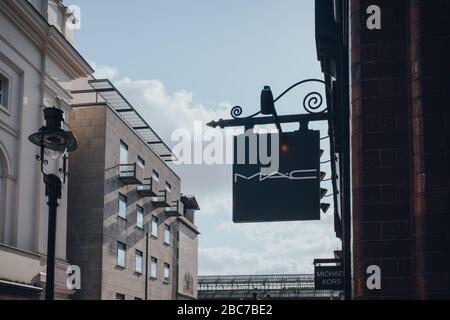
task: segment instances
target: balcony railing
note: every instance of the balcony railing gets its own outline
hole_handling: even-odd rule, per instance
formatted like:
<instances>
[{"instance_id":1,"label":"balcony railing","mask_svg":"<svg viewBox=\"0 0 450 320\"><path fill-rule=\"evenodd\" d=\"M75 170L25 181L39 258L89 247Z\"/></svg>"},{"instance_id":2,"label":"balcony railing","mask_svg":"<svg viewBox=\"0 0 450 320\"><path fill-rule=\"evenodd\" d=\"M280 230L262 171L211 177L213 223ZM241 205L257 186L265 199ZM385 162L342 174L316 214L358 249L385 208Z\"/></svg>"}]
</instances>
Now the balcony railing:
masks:
<instances>
[{"instance_id":1,"label":"balcony railing","mask_svg":"<svg viewBox=\"0 0 450 320\"><path fill-rule=\"evenodd\" d=\"M140 167L135 163L133 164L120 164L119 167L119 178L122 182L123 183L127 185L141 185L143 182L143 171L141 167Z\"/></svg>"},{"instance_id":2,"label":"balcony railing","mask_svg":"<svg viewBox=\"0 0 450 320\"><path fill-rule=\"evenodd\" d=\"M142 184L137 186L137 193L142 197L153 197L157 196L157 194L154 190L155 188L155 184L153 180L153 178L145 178Z\"/></svg>"},{"instance_id":3,"label":"balcony railing","mask_svg":"<svg viewBox=\"0 0 450 320\"><path fill-rule=\"evenodd\" d=\"M168 216L174 216L178 217L183 215L183 209L182 204L180 200L178 200L172 202L172 206L169 207L165 209L165 214Z\"/></svg>"},{"instance_id":4,"label":"balcony railing","mask_svg":"<svg viewBox=\"0 0 450 320\"><path fill-rule=\"evenodd\" d=\"M153 206L157 208L161 208L170 207L170 204L168 203L167 196L167 192L168 191L164 190L159 192L158 193L155 197L152 198L152 202Z\"/></svg>"}]
</instances>

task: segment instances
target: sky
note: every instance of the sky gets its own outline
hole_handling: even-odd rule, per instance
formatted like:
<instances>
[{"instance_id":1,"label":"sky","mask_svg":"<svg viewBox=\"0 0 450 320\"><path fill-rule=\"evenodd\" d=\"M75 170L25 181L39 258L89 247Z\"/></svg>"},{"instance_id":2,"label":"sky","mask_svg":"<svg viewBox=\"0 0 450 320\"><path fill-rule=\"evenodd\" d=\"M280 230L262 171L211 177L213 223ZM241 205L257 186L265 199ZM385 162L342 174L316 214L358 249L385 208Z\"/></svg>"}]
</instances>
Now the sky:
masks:
<instances>
[{"instance_id":1,"label":"sky","mask_svg":"<svg viewBox=\"0 0 450 320\"><path fill-rule=\"evenodd\" d=\"M316 52L314 34L314 0L227 0L137 0L121 1L99 0L65 0L65 5L78 5L81 13L81 27L75 34L77 49L95 69L97 78L109 78L165 141L172 147L171 134L177 129L186 129L192 132L195 121L207 122L228 117L232 107L239 104L247 115L259 111L260 91L266 85L270 85L276 96L294 83L307 78L322 78ZM232 224L232 174L230 165L172 165L182 180L182 192L195 195L201 207L196 222L201 233L199 244L199 274L258 274L313 273L313 259L333 257L333 251L341 246L335 237L332 210L322 216L322 221L308 222L257 224ZM305 90L318 88L309 87L291 93L276 106L279 114L299 113ZM320 130L326 136L325 124L314 124L309 127ZM297 126L287 125L283 129L294 130ZM325 139L322 149L328 149Z\"/></svg>"}]
</instances>

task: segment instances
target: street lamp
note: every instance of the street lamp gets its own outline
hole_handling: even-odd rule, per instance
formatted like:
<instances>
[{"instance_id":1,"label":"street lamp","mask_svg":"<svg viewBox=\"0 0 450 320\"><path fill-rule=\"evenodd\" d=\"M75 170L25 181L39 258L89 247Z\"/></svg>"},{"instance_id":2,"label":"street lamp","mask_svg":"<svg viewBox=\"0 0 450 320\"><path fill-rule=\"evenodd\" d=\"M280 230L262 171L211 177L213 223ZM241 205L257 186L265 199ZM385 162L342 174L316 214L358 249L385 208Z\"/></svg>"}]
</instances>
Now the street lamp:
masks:
<instances>
[{"instance_id":1,"label":"street lamp","mask_svg":"<svg viewBox=\"0 0 450 320\"><path fill-rule=\"evenodd\" d=\"M40 147L40 154L36 158L41 164L41 172L43 175L43 179L45 186L45 193L48 198L49 215L48 220L47 266L46 273L46 300L54 300L55 249L56 229L56 220L57 208L59 205L58 201L62 196L62 182L60 177L54 174L47 174L44 170L44 165L49 164L45 157L57 160L63 157L63 168L58 170L64 177L64 182L67 175L67 153L75 151L78 146L77 140L73 133L62 128L63 118L63 111L54 107L44 109L44 118L46 122L45 126L41 127L39 131L29 136L29 141L34 144Z\"/></svg>"}]
</instances>

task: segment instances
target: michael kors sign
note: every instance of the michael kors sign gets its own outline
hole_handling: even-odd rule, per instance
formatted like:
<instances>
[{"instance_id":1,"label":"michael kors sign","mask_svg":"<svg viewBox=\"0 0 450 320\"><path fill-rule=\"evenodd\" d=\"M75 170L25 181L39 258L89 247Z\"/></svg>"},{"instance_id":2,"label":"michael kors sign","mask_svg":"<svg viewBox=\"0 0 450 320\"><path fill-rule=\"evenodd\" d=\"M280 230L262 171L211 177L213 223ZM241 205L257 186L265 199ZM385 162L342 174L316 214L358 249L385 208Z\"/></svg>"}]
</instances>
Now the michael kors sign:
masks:
<instances>
[{"instance_id":1,"label":"michael kors sign","mask_svg":"<svg viewBox=\"0 0 450 320\"><path fill-rule=\"evenodd\" d=\"M320 220L320 133L316 131L308 131L260 135L253 133L249 133L236 137L234 143L233 192L233 220L238 223L249 222L305 221L310 220Z\"/></svg>"}]
</instances>

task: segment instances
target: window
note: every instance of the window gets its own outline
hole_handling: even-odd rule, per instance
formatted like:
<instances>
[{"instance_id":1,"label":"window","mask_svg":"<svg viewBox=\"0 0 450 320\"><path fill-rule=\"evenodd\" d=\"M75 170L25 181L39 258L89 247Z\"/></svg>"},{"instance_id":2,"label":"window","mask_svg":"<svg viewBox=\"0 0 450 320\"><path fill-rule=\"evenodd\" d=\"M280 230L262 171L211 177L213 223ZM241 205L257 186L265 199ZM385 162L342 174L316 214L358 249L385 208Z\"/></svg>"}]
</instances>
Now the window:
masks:
<instances>
[{"instance_id":1,"label":"window","mask_svg":"<svg viewBox=\"0 0 450 320\"><path fill-rule=\"evenodd\" d=\"M8 103L8 80L0 74L0 105L6 108Z\"/></svg>"},{"instance_id":2,"label":"window","mask_svg":"<svg viewBox=\"0 0 450 320\"><path fill-rule=\"evenodd\" d=\"M165 184L165 188L167 192L171 192L172 191L172 187L170 183L166 182Z\"/></svg>"},{"instance_id":3,"label":"window","mask_svg":"<svg viewBox=\"0 0 450 320\"><path fill-rule=\"evenodd\" d=\"M138 206L137 205L136 220L136 225L139 229L143 229L144 227L144 209L142 207Z\"/></svg>"},{"instance_id":4,"label":"window","mask_svg":"<svg viewBox=\"0 0 450 320\"><path fill-rule=\"evenodd\" d=\"M125 300L125 295L124 294L116 293L116 300Z\"/></svg>"},{"instance_id":5,"label":"window","mask_svg":"<svg viewBox=\"0 0 450 320\"><path fill-rule=\"evenodd\" d=\"M164 239L165 244L166 244L170 245L171 243L171 237L170 226L166 224L165 226Z\"/></svg>"},{"instance_id":6,"label":"window","mask_svg":"<svg viewBox=\"0 0 450 320\"><path fill-rule=\"evenodd\" d=\"M160 177L158 172L154 170L153 171L152 176L155 181L159 181L159 177Z\"/></svg>"},{"instance_id":7,"label":"window","mask_svg":"<svg viewBox=\"0 0 450 320\"><path fill-rule=\"evenodd\" d=\"M6 191L6 178L8 175L5 158L5 156L0 148L0 221L4 221L3 218L4 220L6 214L5 210L3 210L7 192ZM0 239L2 239L4 234L0 229ZM3 228L3 224L2 227L0 228Z\"/></svg>"},{"instance_id":8,"label":"window","mask_svg":"<svg viewBox=\"0 0 450 320\"><path fill-rule=\"evenodd\" d=\"M135 264L135 272L141 274L142 274L143 266L143 253L141 251L137 250L136 249Z\"/></svg>"},{"instance_id":9,"label":"window","mask_svg":"<svg viewBox=\"0 0 450 320\"><path fill-rule=\"evenodd\" d=\"M126 219L127 217L127 197L121 194L119 194L118 214L119 217L123 219Z\"/></svg>"},{"instance_id":10,"label":"window","mask_svg":"<svg viewBox=\"0 0 450 320\"><path fill-rule=\"evenodd\" d=\"M120 144L120 164L129 164L128 161L128 145L121 141Z\"/></svg>"},{"instance_id":11,"label":"window","mask_svg":"<svg viewBox=\"0 0 450 320\"><path fill-rule=\"evenodd\" d=\"M157 279L157 259L153 257L151 257L150 275L151 278L156 279Z\"/></svg>"},{"instance_id":12,"label":"window","mask_svg":"<svg viewBox=\"0 0 450 320\"><path fill-rule=\"evenodd\" d=\"M120 242L118 242L117 247L117 266L124 268L126 267L126 246L124 243Z\"/></svg>"},{"instance_id":13,"label":"window","mask_svg":"<svg viewBox=\"0 0 450 320\"><path fill-rule=\"evenodd\" d=\"M170 282L170 265L166 263L164 263L164 282Z\"/></svg>"},{"instance_id":14,"label":"window","mask_svg":"<svg viewBox=\"0 0 450 320\"><path fill-rule=\"evenodd\" d=\"M0 105L4 105L5 104L3 100L4 100L4 86L5 80L1 78L0 79Z\"/></svg>"},{"instance_id":15,"label":"window","mask_svg":"<svg viewBox=\"0 0 450 320\"><path fill-rule=\"evenodd\" d=\"M145 169L145 162L142 158L138 156L137 160L137 164L143 169Z\"/></svg>"},{"instance_id":16,"label":"window","mask_svg":"<svg viewBox=\"0 0 450 320\"><path fill-rule=\"evenodd\" d=\"M154 216L152 217L151 234L154 238L158 238L158 218Z\"/></svg>"}]
</instances>

